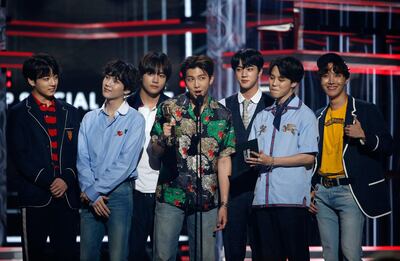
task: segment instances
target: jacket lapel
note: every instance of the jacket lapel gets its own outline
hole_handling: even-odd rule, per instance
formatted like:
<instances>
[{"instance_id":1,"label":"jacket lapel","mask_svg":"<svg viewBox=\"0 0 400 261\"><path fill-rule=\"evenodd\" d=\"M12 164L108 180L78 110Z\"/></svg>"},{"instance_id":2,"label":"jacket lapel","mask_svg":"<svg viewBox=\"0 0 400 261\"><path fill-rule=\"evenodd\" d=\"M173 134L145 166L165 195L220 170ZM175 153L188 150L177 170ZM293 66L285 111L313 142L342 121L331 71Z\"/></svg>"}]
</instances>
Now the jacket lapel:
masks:
<instances>
[{"instance_id":1,"label":"jacket lapel","mask_svg":"<svg viewBox=\"0 0 400 261\"><path fill-rule=\"evenodd\" d=\"M347 104L345 120L344 126L350 125L354 124L354 121L356 117L357 117L355 113L356 112L355 103L355 98L349 95ZM344 139L343 148L343 157L345 153L346 152L347 146L349 142L349 139L345 134L343 138Z\"/></svg>"},{"instance_id":2,"label":"jacket lapel","mask_svg":"<svg viewBox=\"0 0 400 261\"><path fill-rule=\"evenodd\" d=\"M56 99L55 98L56 110L57 124L56 122L57 130L57 140L59 151L61 150L63 141L63 137L65 136L65 129L67 121L67 117L68 113L67 109Z\"/></svg>"},{"instance_id":3,"label":"jacket lapel","mask_svg":"<svg viewBox=\"0 0 400 261\"><path fill-rule=\"evenodd\" d=\"M50 138L48 134L44 120L43 114L41 112L38 105L37 106L36 102L32 96L32 94L26 99L26 103L25 103L27 110L28 113L34 120L45 133L49 138L50 141Z\"/></svg>"},{"instance_id":4,"label":"jacket lapel","mask_svg":"<svg viewBox=\"0 0 400 261\"><path fill-rule=\"evenodd\" d=\"M319 144L318 142L319 152L317 157L318 159L318 163L321 163L322 155L323 144L324 134L324 124L329 104L328 105L328 106L323 109L317 117L318 122L319 134Z\"/></svg>"}]
</instances>

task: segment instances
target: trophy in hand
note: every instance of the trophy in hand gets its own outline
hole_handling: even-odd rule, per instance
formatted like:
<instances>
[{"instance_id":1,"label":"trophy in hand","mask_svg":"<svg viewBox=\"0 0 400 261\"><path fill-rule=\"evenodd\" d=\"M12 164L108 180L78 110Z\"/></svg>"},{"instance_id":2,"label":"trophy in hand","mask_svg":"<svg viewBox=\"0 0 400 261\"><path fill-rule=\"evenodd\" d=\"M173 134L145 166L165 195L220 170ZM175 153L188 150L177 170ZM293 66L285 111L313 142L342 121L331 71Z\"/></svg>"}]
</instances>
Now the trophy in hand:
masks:
<instances>
[{"instance_id":1,"label":"trophy in hand","mask_svg":"<svg viewBox=\"0 0 400 261\"><path fill-rule=\"evenodd\" d=\"M162 108L165 121L165 123L167 123L171 125L171 135L166 139L166 143L168 146L172 146L175 138L175 123L176 121L172 114L172 111L170 107L168 106L163 106L163 108Z\"/></svg>"}]
</instances>

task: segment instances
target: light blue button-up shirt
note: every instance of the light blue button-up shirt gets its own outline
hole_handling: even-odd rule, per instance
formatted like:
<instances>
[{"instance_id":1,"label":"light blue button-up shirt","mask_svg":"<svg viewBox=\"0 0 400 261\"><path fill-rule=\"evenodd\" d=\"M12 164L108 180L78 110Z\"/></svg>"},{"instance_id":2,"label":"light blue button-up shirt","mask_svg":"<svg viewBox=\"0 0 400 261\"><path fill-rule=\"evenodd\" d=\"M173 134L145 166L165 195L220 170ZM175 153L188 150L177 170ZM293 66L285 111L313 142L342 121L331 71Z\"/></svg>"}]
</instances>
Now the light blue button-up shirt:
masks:
<instances>
[{"instance_id":1,"label":"light blue button-up shirt","mask_svg":"<svg viewBox=\"0 0 400 261\"><path fill-rule=\"evenodd\" d=\"M106 113L104 105L99 109L88 112L83 118L79 132L78 143L78 152L77 165L80 187L92 202L98 200L101 195L106 195L127 179L137 177L136 167L145 141L145 121L142 115L137 111L124 102L116 112L114 118L111 119Z\"/></svg>"},{"instance_id":2,"label":"light blue button-up shirt","mask_svg":"<svg viewBox=\"0 0 400 261\"><path fill-rule=\"evenodd\" d=\"M252 129L248 140L257 139L259 149L269 156L278 157L292 156L297 154L308 153L316 154L318 151L318 130L316 118L312 110L302 103L297 96L288 104L287 111L282 114L280 127L278 131L273 125L274 116L276 105L269 107L258 113L253 123ZM261 168L261 172L256 184L253 205L257 207L282 206L292 206L305 207L309 205L310 201L310 189L311 185L312 169L304 166L294 167L278 167L269 172L266 168Z\"/></svg>"}]
</instances>

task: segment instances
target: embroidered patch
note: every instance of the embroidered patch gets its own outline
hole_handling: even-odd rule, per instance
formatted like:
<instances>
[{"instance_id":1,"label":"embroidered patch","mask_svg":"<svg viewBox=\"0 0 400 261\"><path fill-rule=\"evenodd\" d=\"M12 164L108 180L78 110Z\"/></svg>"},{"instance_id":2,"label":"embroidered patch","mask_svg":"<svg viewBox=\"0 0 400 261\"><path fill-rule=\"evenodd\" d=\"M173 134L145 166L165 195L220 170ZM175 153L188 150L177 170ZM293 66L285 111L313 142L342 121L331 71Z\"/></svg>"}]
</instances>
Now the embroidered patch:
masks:
<instances>
[{"instance_id":1,"label":"embroidered patch","mask_svg":"<svg viewBox=\"0 0 400 261\"><path fill-rule=\"evenodd\" d=\"M258 135L259 137L262 133L266 132L267 126L265 125L261 125L259 131L258 130Z\"/></svg>"},{"instance_id":2,"label":"embroidered patch","mask_svg":"<svg viewBox=\"0 0 400 261\"><path fill-rule=\"evenodd\" d=\"M67 136L69 141L72 141L73 135L73 131L71 130L67 130Z\"/></svg>"},{"instance_id":3,"label":"embroidered patch","mask_svg":"<svg viewBox=\"0 0 400 261\"><path fill-rule=\"evenodd\" d=\"M124 135L123 134L123 131L119 130L118 132L117 130L117 135L120 136Z\"/></svg>"},{"instance_id":4,"label":"embroidered patch","mask_svg":"<svg viewBox=\"0 0 400 261\"><path fill-rule=\"evenodd\" d=\"M288 124L283 126L283 132L291 132L294 136L297 130L296 125L294 124L290 124L290 123Z\"/></svg>"}]
</instances>

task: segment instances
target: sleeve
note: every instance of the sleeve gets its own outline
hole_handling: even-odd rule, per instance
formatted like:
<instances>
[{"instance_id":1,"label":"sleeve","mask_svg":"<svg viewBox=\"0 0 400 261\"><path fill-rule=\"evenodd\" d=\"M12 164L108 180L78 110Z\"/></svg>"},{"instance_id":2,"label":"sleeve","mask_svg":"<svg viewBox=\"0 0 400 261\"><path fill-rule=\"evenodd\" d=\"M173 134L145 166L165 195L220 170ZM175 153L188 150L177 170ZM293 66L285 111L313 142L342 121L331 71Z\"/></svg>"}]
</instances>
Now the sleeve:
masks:
<instances>
[{"instance_id":1,"label":"sleeve","mask_svg":"<svg viewBox=\"0 0 400 261\"><path fill-rule=\"evenodd\" d=\"M234 129L233 127L231 115L229 114L228 118L227 116L226 124L222 141L221 142L221 146L219 156L222 157L229 156L235 152L236 140Z\"/></svg>"},{"instance_id":2,"label":"sleeve","mask_svg":"<svg viewBox=\"0 0 400 261\"><path fill-rule=\"evenodd\" d=\"M318 127L317 120L314 114L312 113L307 113L307 115L302 121L300 125L300 129L298 131L299 138L298 141L298 152L301 153L318 153Z\"/></svg>"},{"instance_id":3,"label":"sleeve","mask_svg":"<svg viewBox=\"0 0 400 261\"><path fill-rule=\"evenodd\" d=\"M33 184L37 185L45 189L49 189L50 186L54 179L53 173L54 171L51 165L46 166L47 163L31 159L31 153L38 153L32 149L37 145L32 143L29 133L26 133L32 131L24 123L26 122L14 110L10 110L7 122L7 132L6 130L8 149L13 163L14 162L18 172L21 175Z\"/></svg>"},{"instance_id":4,"label":"sleeve","mask_svg":"<svg viewBox=\"0 0 400 261\"><path fill-rule=\"evenodd\" d=\"M154 142L160 139L162 134L163 134L163 124L165 121L162 111L163 106L164 106L162 102L157 108L157 110L154 123L150 133L151 140Z\"/></svg>"},{"instance_id":5,"label":"sleeve","mask_svg":"<svg viewBox=\"0 0 400 261\"><path fill-rule=\"evenodd\" d=\"M127 133L127 137L128 137L123 145L120 153L116 160L104 172L99 174L93 185L89 186L85 191L90 200L94 202L102 195L107 194L130 176L136 169L145 141L145 122L143 117L138 113L138 117L132 120L133 123Z\"/></svg>"},{"instance_id":6,"label":"sleeve","mask_svg":"<svg viewBox=\"0 0 400 261\"><path fill-rule=\"evenodd\" d=\"M86 188L92 185L95 181L94 173L91 168L90 163L89 147L87 133L87 128L90 124L89 114L86 114L82 121L79 131L78 138L78 147L77 162L78 178L80 187L83 192Z\"/></svg>"},{"instance_id":7,"label":"sleeve","mask_svg":"<svg viewBox=\"0 0 400 261\"><path fill-rule=\"evenodd\" d=\"M393 139L386 126L386 124L381 113L378 109L376 105L372 104L369 104L368 109L368 113L364 123L360 118L361 125L364 131L366 137L365 140L365 145L366 149L372 152L376 152L383 153L389 155L393 153L394 149L394 143Z\"/></svg>"}]
</instances>

